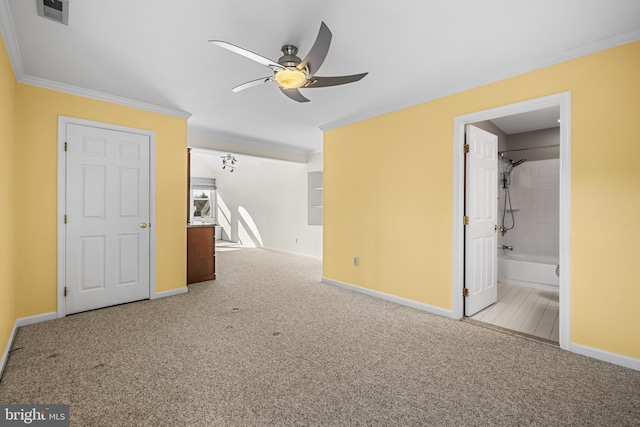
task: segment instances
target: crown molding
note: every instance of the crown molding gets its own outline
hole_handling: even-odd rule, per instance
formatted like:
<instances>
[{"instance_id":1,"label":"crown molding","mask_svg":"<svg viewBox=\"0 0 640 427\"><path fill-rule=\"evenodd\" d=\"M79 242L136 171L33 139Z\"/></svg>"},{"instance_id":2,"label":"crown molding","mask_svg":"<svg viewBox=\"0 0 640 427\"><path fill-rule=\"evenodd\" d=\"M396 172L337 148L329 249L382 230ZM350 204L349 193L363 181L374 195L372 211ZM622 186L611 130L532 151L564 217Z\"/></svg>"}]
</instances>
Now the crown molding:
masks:
<instances>
[{"instance_id":1,"label":"crown molding","mask_svg":"<svg viewBox=\"0 0 640 427\"><path fill-rule=\"evenodd\" d=\"M267 147L275 146L285 150L289 150L293 152L306 153L310 152L311 150L302 147L281 142L278 141L237 134L224 131L216 130L196 125L189 125L189 131L195 133L195 134L206 135L216 139L253 145L258 146L269 146Z\"/></svg>"},{"instance_id":2,"label":"crown molding","mask_svg":"<svg viewBox=\"0 0 640 427\"><path fill-rule=\"evenodd\" d=\"M8 3L8 0L0 0L0 33L4 41L8 55L14 71L17 81L24 75L23 64L18 46L10 10Z\"/></svg>"},{"instance_id":3,"label":"crown molding","mask_svg":"<svg viewBox=\"0 0 640 427\"><path fill-rule=\"evenodd\" d=\"M16 79L18 82L85 97L166 115L186 119L191 118L191 113L180 110L137 101L97 91L91 90L32 76L25 74L23 64L9 7L8 0L0 0L0 33L4 41L9 58L13 68Z\"/></svg>"},{"instance_id":4,"label":"crown molding","mask_svg":"<svg viewBox=\"0 0 640 427\"><path fill-rule=\"evenodd\" d=\"M121 105L162 114L179 118L187 119L191 117L191 113L176 109L156 105L138 101L105 93L49 80L32 76L25 75L17 80L22 83L67 93Z\"/></svg>"},{"instance_id":5,"label":"crown molding","mask_svg":"<svg viewBox=\"0 0 640 427\"><path fill-rule=\"evenodd\" d=\"M188 146L197 149L202 149L233 153L256 157L287 161L299 163L307 163L310 150L277 142L213 130L195 126L188 126Z\"/></svg>"},{"instance_id":6,"label":"crown molding","mask_svg":"<svg viewBox=\"0 0 640 427\"><path fill-rule=\"evenodd\" d=\"M492 83L539 69L615 47L636 41L640 39L640 28L627 32L592 42L573 48L540 57L498 70L458 84L446 85L426 93L364 112L318 126L324 132L409 107Z\"/></svg>"}]
</instances>

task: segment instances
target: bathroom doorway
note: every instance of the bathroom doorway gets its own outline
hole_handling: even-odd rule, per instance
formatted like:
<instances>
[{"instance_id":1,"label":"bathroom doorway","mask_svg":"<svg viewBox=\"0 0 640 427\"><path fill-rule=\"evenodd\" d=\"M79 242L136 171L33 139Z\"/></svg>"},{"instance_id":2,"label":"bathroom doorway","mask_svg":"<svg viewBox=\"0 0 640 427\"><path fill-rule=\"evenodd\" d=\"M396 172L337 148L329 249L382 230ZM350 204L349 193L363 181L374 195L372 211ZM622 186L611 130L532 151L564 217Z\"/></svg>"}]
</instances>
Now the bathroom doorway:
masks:
<instances>
[{"instance_id":1,"label":"bathroom doorway","mask_svg":"<svg viewBox=\"0 0 640 427\"><path fill-rule=\"evenodd\" d=\"M559 343L562 348L569 348L569 237L570 103L570 93L565 93L457 117L455 121L455 141L456 145L454 187L454 255L453 306L454 316ZM465 154L465 134L470 128L474 132L485 132L487 138L495 135L497 149L492 152L495 168L482 172L493 176L482 180L485 190L479 190L478 174L468 167L475 164L473 146L470 154ZM488 198L484 203L491 229L481 240L477 238L477 228L480 218L469 205L478 206L478 197ZM476 253L482 245L484 251Z\"/></svg>"}]
</instances>

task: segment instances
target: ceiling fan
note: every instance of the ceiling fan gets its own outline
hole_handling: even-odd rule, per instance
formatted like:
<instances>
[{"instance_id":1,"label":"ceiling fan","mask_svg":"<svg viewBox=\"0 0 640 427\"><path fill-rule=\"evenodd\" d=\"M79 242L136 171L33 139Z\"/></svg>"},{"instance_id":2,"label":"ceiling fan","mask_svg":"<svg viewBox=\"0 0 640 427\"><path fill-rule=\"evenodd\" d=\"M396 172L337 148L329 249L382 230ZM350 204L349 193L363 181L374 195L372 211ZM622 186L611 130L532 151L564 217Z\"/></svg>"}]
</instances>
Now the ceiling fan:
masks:
<instances>
[{"instance_id":1,"label":"ceiling fan","mask_svg":"<svg viewBox=\"0 0 640 427\"><path fill-rule=\"evenodd\" d=\"M290 98L299 102L309 102L309 100L301 94L300 89L334 86L355 82L360 80L369 73L365 73L345 76L327 77L321 77L315 75L322 64L329 50L332 34L326 24L322 21L317 38L307 56L302 60L297 56L298 48L291 44L284 45L281 49L283 56L276 62L245 49L221 40L209 40L209 42L250 59L268 67L273 71L273 75L250 81L233 88L233 92L236 92L265 83L276 81L281 91Z\"/></svg>"}]
</instances>

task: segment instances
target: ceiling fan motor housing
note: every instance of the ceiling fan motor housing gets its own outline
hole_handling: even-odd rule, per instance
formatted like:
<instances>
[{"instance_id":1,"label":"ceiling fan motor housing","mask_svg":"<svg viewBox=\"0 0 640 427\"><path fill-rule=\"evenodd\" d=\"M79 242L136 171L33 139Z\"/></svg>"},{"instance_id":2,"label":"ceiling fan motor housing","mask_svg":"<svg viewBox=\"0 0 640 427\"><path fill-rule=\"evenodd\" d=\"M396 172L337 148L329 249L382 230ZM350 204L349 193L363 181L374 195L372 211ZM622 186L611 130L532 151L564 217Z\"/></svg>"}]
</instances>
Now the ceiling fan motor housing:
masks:
<instances>
[{"instance_id":1,"label":"ceiling fan motor housing","mask_svg":"<svg viewBox=\"0 0 640 427\"><path fill-rule=\"evenodd\" d=\"M296 67L302 60L296 55L298 51L298 47L291 45L284 45L281 49L283 56L279 58L278 63L285 67Z\"/></svg>"}]
</instances>

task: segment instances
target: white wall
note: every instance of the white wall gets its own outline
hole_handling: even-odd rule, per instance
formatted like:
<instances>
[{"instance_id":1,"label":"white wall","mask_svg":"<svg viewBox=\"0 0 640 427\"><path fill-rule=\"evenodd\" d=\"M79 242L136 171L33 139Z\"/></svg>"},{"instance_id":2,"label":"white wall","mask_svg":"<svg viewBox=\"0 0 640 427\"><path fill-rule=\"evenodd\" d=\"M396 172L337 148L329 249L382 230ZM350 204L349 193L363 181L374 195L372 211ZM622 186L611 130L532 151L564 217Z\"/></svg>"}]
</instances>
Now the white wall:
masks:
<instances>
[{"instance_id":1,"label":"white wall","mask_svg":"<svg viewBox=\"0 0 640 427\"><path fill-rule=\"evenodd\" d=\"M205 161L204 156L193 151L191 155L190 166L190 173L191 177L216 178L216 173L207 161ZM217 157L213 158L217 161L221 161Z\"/></svg>"},{"instance_id":2,"label":"white wall","mask_svg":"<svg viewBox=\"0 0 640 427\"><path fill-rule=\"evenodd\" d=\"M223 238L273 249L319 257L322 257L322 226L307 226L307 172L322 170L322 153L312 155L307 164L269 159L263 159L243 165L243 161L239 160L236 170L232 173L226 171L215 171L211 168L206 168L206 162L200 162L198 158L201 154L192 153L192 176L214 177L217 181L219 204L218 221L223 227L225 232Z\"/></svg>"}]
</instances>

